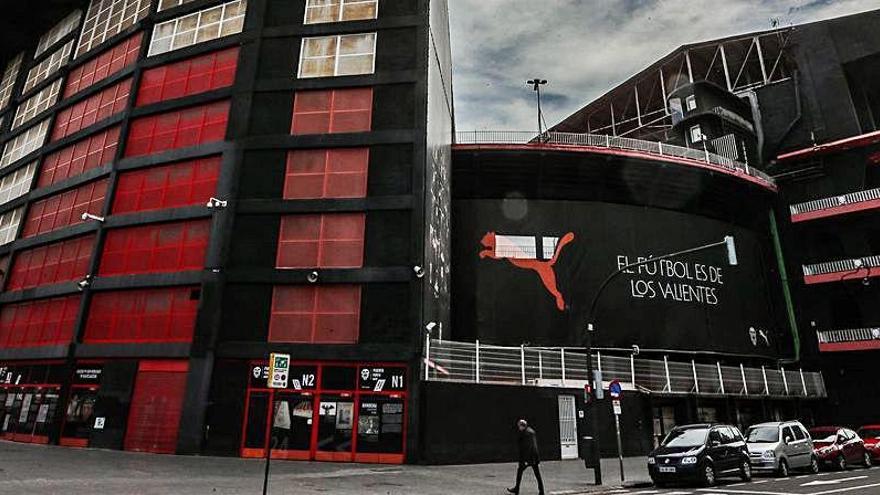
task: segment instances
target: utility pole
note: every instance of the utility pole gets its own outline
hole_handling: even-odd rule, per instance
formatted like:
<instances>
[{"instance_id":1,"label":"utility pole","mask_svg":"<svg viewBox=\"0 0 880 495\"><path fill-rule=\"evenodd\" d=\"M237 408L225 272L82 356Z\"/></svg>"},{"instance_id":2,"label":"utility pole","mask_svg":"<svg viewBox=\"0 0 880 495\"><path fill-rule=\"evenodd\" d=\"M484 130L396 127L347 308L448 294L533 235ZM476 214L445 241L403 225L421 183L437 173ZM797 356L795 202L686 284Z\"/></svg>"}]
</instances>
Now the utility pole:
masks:
<instances>
[{"instance_id":1,"label":"utility pole","mask_svg":"<svg viewBox=\"0 0 880 495\"><path fill-rule=\"evenodd\" d=\"M539 133L538 135L540 141L543 135L543 131L541 103L541 96L540 87L547 84L549 82L547 80L536 77L536 78L527 81L526 83L532 86L537 95L537 114L538 128Z\"/></svg>"}]
</instances>

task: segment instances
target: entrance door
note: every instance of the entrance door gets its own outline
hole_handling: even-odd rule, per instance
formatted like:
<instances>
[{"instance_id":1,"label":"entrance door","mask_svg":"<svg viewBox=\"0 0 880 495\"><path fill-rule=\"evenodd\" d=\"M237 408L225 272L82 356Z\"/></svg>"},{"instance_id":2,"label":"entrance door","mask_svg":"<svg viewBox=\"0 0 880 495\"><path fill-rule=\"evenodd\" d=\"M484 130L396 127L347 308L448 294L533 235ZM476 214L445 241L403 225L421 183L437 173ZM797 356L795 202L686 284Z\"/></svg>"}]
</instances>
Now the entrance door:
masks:
<instances>
[{"instance_id":1,"label":"entrance door","mask_svg":"<svg viewBox=\"0 0 880 495\"><path fill-rule=\"evenodd\" d=\"M186 384L187 362L141 361L134 388L133 396L130 408L124 445L125 450L159 453L174 453L176 449L178 431Z\"/></svg>"},{"instance_id":2,"label":"entrance door","mask_svg":"<svg viewBox=\"0 0 880 495\"><path fill-rule=\"evenodd\" d=\"M310 460L314 418L314 405L315 399L312 394L281 392L275 391L271 420L271 431L270 442L272 458L276 458L292 460Z\"/></svg>"},{"instance_id":3,"label":"entrance door","mask_svg":"<svg viewBox=\"0 0 880 495\"><path fill-rule=\"evenodd\" d=\"M578 458L577 427L575 400L574 396L568 395L559 395L558 400L559 421L561 456L562 459L574 459Z\"/></svg>"},{"instance_id":4,"label":"entrance door","mask_svg":"<svg viewBox=\"0 0 880 495\"><path fill-rule=\"evenodd\" d=\"M316 446L315 460L323 461L346 462L353 462L353 429L356 422L355 405L353 397L349 394L328 394L320 396L318 403L318 430Z\"/></svg>"}]
</instances>

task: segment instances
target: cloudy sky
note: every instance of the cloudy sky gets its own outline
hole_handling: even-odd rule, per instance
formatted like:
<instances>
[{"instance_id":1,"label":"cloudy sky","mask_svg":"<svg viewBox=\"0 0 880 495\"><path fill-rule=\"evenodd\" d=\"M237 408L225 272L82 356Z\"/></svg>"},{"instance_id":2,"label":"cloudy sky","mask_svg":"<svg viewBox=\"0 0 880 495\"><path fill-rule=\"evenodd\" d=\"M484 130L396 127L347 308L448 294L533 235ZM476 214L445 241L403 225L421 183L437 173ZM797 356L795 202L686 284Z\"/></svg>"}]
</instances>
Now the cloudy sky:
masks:
<instances>
[{"instance_id":1,"label":"cloudy sky","mask_svg":"<svg viewBox=\"0 0 880 495\"><path fill-rule=\"evenodd\" d=\"M797 24L880 8L880 0L449 0L453 59L453 79L457 130L496 129L529 130L535 126L535 94L524 82L536 75L549 81L542 91L545 120L552 125L636 72L683 44L769 28L771 19L778 19L780 25Z\"/></svg>"}]
</instances>

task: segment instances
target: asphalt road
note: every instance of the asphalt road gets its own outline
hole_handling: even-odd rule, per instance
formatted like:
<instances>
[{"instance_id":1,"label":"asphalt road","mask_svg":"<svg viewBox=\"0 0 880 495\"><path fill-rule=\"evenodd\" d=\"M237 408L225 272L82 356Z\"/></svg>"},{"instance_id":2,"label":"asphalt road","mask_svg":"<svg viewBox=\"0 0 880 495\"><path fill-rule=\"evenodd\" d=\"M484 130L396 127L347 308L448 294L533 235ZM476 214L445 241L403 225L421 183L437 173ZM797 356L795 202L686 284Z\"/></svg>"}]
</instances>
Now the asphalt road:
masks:
<instances>
[{"instance_id":1,"label":"asphalt road","mask_svg":"<svg viewBox=\"0 0 880 495\"><path fill-rule=\"evenodd\" d=\"M734 478L720 480L718 486L706 488L681 487L660 489L654 488L623 489L604 492L613 495L759 495L830 495L834 494L855 495L873 495L880 494L880 466L868 469L856 467L842 472L822 472L818 474L795 474L787 478L777 478L770 476L758 475L750 482L742 482Z\"/></svg>"}]
</instances>

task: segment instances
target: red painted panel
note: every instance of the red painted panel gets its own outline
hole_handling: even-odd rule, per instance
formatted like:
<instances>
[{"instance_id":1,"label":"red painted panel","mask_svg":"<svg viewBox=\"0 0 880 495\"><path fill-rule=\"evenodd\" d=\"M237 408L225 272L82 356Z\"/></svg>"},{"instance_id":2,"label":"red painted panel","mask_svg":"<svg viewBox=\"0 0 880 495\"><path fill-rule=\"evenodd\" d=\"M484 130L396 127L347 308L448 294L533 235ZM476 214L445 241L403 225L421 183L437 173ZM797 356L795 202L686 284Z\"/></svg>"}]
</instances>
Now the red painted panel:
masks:
<instances>
[{"instance_id":1,"label":"red painted panel","mask_svg":"<svg viewBox=\"0 0 880 495\"><path fill-rule=\"evenodd\" d=\"M22 237L30 237L71 225L82 222L81 215L86 212L100 216L102 211L108 183L108 178L93 182L88 183L77 188L65 191L32 203L28 211Z\"/></svg>"},{"instance_id":2,"label":"red painted panel","mask_svg":"<svg viewBox=\"0 0 880 495\"><path fill-rule=\"evenodd\" d=\"M230 86L234 81L239 52L239 47L234 47L147 70L143 74L138 93L136 106L141 106L167 100L179 98Z\"/></svg>"},{"instance_id":3,"label":"red painted panel","mask_svg":"<svg viewBox=\"0 0 880 495\"><path fill-rule=\"evenodd\" d=\"M129 274L162 273L203 269L210 230L210 219L200 219L173 223L153 224L110 230L107 235L102 254L99 275L106 276Z\"/></svg>"},{"instance_id":4,"label":"red painted panel","mask_svg":"<svg viewBox=\"0 0 880 495\"><path fill-rule=\"evenodd\" d=\"M44 299L4 305L0 310L0 348L37 346L67 344L71 342L76 319L79 309L81 295L72 295L58 298Z\"/></svg>"},{"instance_id":5,"label":"red painted panel","mask_svg":"<svg viewBox=\"0 0 880 495\"><path fill-rule=\"evenodd\" d=\"M868 340L866 341L845 342L829 343L819 343L819 348L820 352L833 352L856 351L876 350L880 348L880 340Z\"/></svg>"},{"instance_id":6,"label":"red painted panel","mask_svg":"<svg viewBox=\"0 0 880 495\"><path fill-rule=\"evenodd\" d=\"M138 156L224 140L229 110L229 101L221 101L213 103L139 118L132 122L129 136L126 145L125 156Z\"/></svg>"},{"instance_id":7,"label":"red painted panel","mask_svg":"<svg viewBox=\"0 0 880 495\"><path fill-rule=\"evenodd\" d=\"M363 266L365 219L365 213L330 213L326 214L290 215L282 217L276 261L276 268L310 268L314 267L333 268L354 268Z\"/></svg>"},{"instance_id":8,"label":"red painted panel","mask_svg":"<svg viewBox=\"0 0 880 495\"><path fill-rule=\"evenodd\" d=\"M67 98L92 85L118 72L124 68L132 64L137 60L142 40L142 33L137 33L115 45L111 48L71 70L68 76L63 98Z\"/></svg>"},{"instance_id":9,"label":"red painted panel","mask_svg":"<svg viewBox=\"0 0 880 495\"><path fill-rule=\"evenodd\" d=\"M100 167L111 163L114 158L119 142L120 127L116 126L92 135L57 151L45 157L43 163L36 187L44 187L80 174L88 170Z\"/></svg>"},{"instance_id":10,"label":"red painted panel","mask_svg":"<svg viewBox=\"0 0 880 495\"><path fill-rule=\"evenodd\" d=\"M52 134L51 141L55 141L70 135L120 112L126 108L131 88L132 79L129 78L79 102L59 112L56 117Z\"/></svg>"},{"instance_id":11,"label":"red painted panel","mask_svg":"<svg viewBox=\"0 0 880 495\"><path fill-rule=\"evenodd\" d=\"M95 343L108 343L191 342L199 299L192 296L197 287L185 287L158 288L103 292L96 293L92 300L85 331L84 342Z\"/></svg>"},{"instance_id":12,"label":"red painted panel","mask_svg":"<svg viewBox=\"0 0 880 495\"><path fill-rule=\"evenodd\" d=\"M348 89L299 91L295 94L291 133L295 135L310 134L363 132L371 130L371 122L373 97L372 88L350 88Z\"/></svg>"},{"instance_id":13,"label":"red painted panel","mask_svg":"<svg viewBox=\"0 0 880 495\"><path fill-rule=\"evenodd\" d=\"M119 175L112 211L115 214L205 204L214 195L220 171L221 159L219 155L161 166L124 172Z\"/></svg>"},{"instance_id":14,"label":"red painted panel","mask_svg":"<svg viewBox=\"0 0 880 495\"><path fill-rule=\"evenodd\" d=\"M804 280L805 284L813 284L835 282L860 280L866 278L871 278L880 276L880 267L870 267L856 272L852 271L842 272L837 272L815 275L805 275Z\"/></svg>"},{"instance_id":15,"label":"red painted panel","mask_svg":"<svg viewBox=\"0 0 880 495\"><path fill-rule=\"evenodd\" d=\"M334 285L332 286L278 286L274 287L269 334L269 342L314 343L339 344L358 342L361 292L360 286L352 285Z\"/></svg>"},{"instance_id":16,"label":"red painted panel","mask_svg":"<svg viewBox=\"0 0 880 495\"><path fill-rule=\"evenodd\" d=\"M89 264L95 239L95 234L79 237L20 251L16 255L11 270L7 290L19 290L61 282L81 279L89 273Z\"/></svg>"},{"instance_id":17,"label":"red painted panel","mask_svg":"<svg viewBox=\"0 0 880 495\"><path fill-rule=\"evenodd\" d=\"M186 388L187 372L183 371L150 371L141 366L136 379L129 414L124 445L125 450L173 454L176 450L178 430Z\"/></svg>"},{"instance_id":18,"label":"red painted panel","mask_svg":"<svg viewBox=\"0 0 880 495\"><path fill-rule=\"evenodd\" d=\"M369 148L342 148L338 149L321 149L288 151L284 193L284 199L333 198L361 198L366 196L367 186L367 172L369 160Z\"/></svg>"}]
</instances>

